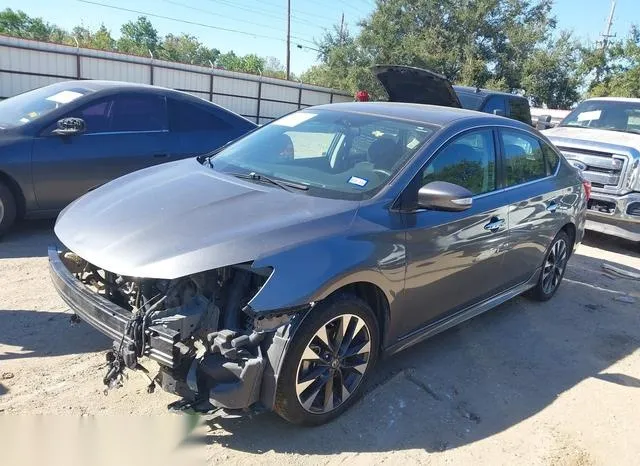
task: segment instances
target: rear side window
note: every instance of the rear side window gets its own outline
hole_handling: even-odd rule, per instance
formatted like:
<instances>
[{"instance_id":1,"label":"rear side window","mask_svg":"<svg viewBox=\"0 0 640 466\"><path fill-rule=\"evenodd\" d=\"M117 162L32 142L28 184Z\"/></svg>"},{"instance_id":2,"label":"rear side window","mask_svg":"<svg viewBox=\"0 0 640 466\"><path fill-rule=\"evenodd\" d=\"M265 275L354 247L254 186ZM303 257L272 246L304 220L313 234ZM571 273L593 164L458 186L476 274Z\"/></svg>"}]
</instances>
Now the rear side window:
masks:
<instances>
[{"instance_id":1,"label":"rear side window","mask_svg":"<svg viewBox=\"0 0 640 466\"><path fill-rule=\"evenodd\" d=\"M554 151L552 147L545 143L546 142L541 141L541 144L545 161L547 171L547 175L551 175L555 173L560 160L559 155Z\"/></svg>"},{"instance_id":2,"label":"rear side window","mask_svg":"<svg viewBox=\"0 0 640 466\"><path fill-rule=\"evenodd\" d=\"M547 169L545 165L542 148L539 140L522 132L506 130L501 130L500 135L502 142L504 153L506 177L506 186L512 186L536 180L547 176Z\"/></svg>"},{"instance_id":3,"label":"rear side window","mask_svg":"<svg viewBox=\"0 0 640 466\"><path fill-rule=\"evenodd\" d=\"M226 131L231 129L232 125L219 116L212 111L206 110L203 106L188 102L169 99L169 117L170 131L175 132L222 131Z\"/></svg>"},{"instance_id":4,"label":"rear side window","mask_svg":"<svg viewBox=\"0 0 640 466\"><path fill-rule=\"evenodd\" d=\"M510 117L528 124L531 124L531 120L530 109L528 102L524 99L518 98L509 98L510 112Z\"/></svg>"},{"instance_id":5,"label":"rear side window","mask_svg":"<svg viewBox=\"0 0 640 466\"><path fill-rule=\"evenodd\" d=\"M494 113L495 110L499 110L502 116L506 116L506 100L504 96L493 96L488 99L483 108L482 111L488 113Z\"/></svg>"},{"instance_id":6,"label":"rear side window","mask_svg":"<svg viewBox=\"0 0 640 466\"><path fill-rule=\"evenodd\" d=\"M161 95L149 94L123 94L116 97L113 106L111 131L118 132L124 132L159 131L167 129L167 118L165 97Z\"/></svg>"},{"instance_id":7,"label":"rear side window","mask_svg":"<svg viewBox=\"0 0 640 466\"><path fill-rule=\"evenodd\" d=\"M493 134L492 130L488 129L465 133L455 139L439 152L423 171L422 180L422 185L435 181L446 181L467 188L475 195L489 192L496 189L496 162Z\"/></svg>"}]
</instances>

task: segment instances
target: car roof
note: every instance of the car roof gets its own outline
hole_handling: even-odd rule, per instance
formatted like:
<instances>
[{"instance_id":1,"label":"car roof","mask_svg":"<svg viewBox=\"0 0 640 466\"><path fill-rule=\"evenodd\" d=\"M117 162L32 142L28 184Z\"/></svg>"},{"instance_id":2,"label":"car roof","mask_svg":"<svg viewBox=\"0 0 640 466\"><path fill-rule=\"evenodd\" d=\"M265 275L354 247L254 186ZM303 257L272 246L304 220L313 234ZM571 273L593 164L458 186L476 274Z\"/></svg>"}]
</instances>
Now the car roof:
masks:
<instances>
[{"instance_id":1,"label":"car roof","mask_svg":"<svg viewBox=\"0 0 640 466\"><path fill-rule=\"evenodd\" d=\"M187 95L195 98L196 96L180 91L173 89L154 85L138 83L118 81L100 80L68 80L49 85L51 88L64 89L82 88L96 92L106 90L131 90L154 93L158 92L163 93L170 93L178 95Z\"/></svg>"},{"instance_id":2,"label":"car roof","mask_svg":"<svg viewBox=\"0 0 640 466\"><path fill-rule=\"evenodd\" d=\"M505 118L489 114L476 111L450 107L421 104L394 102L347 102L345 103L338 103L319 105L311 107L310 110L317 109L321 109L341 111L401 119L441 126L446 126L451 122L466 118L477 118L481 117L490 120L495 120L497 124L504 123Z\"/></svg>"},{"instance_id":3,"label":"car roof","mask_svg":"<svg viewBox=\"0 0 640 466\"><path fill-rule=\"evenodd\" d=\"M481 97L485 97L493 95L502 95L514 98L526 99L525 97L517 94L514 94L502 91L480 88L468 86L454 85L453 87L456 92L460 92L465 93L477 95Z\"/></svg>"}]
</instances>

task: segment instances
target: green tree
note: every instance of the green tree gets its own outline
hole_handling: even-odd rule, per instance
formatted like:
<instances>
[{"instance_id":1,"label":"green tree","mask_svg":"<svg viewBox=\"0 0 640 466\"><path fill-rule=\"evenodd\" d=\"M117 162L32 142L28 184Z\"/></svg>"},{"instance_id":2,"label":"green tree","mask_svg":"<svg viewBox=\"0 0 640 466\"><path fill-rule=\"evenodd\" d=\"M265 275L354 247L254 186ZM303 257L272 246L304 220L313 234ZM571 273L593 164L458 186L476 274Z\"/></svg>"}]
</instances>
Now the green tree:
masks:
<instances>
[{"instance_id":1,"label":"green tree","mask_svg":"<svg viewBox=\"0 0 640 466\"><path fill-rule=\"evenodd\" d=\"M562 33L556 41L550 40L547 45L534 50L528 58L524 61L523 70L522 86L535 105L540 107L544 104L550 109L567 109L580 99L579 87L581 83L581 78L578 67L581 57L579 44L573 40L570 33Z\"/></svg>"},{"instance_id":2,"label":"green tree","mask_svg":"<svg viewBox=\"0 0 640 466\"><path fill-rule=\"evenodd\" d=\"M156 57L161 43L158 32L146 17L141 16L135 21L130 21L121 26L121 36L117 42L117 48L120 52L144 56L148 56L150 51Z\"/></svg>"},{"instance_id":3,"label":"green tree","mask_svg":"<svg viewBox=\"0 0 640 466\"><path fill-rule=\"evenodd\" d=\"M640 30L637 26L633 26L627 38L610 43L606 51L602 51L602 47L593 47L585 51L586 58L583 63L583 70L589 74L588 95L593 96L612 96L640 98Z\"/></svg>"},{"instance_id":4,"label":"green tree","mask_svg":"<svg viewBox=\"0 0 640 466\"><path fill-rule=\"evenodd\" d=\"M55 42L63 42L67 35L65 31L55 25L46 22L41 18L37 18L31 17L22 11L15 11L9 8L0 12L0 34L4 34L16 37L35 40Z\"/></svg>"},{"instance_id":5,"label":"green tree","mask_svg":"<svg viewBox=\"0 0 640 466\"><path fill-rule=\"evenodd\" d=\"M159 53L159 57L166 60L205 66L210 66L211 63L215 63L220 55L220 50L213 48L208 48L198 41L196 37L188 34L175 35L169 33L163 40Z\"/></svg>"}]
</instances>

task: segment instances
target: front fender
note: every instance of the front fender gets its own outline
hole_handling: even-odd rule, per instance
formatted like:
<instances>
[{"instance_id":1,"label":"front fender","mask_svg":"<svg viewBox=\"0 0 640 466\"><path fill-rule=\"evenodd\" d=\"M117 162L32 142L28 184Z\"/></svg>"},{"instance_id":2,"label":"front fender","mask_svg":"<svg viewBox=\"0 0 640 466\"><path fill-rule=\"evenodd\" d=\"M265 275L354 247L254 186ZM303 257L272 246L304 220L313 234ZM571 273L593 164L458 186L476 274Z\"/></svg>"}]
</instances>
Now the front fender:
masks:
<instances>
[{"instance_id":1,"label":"front fender","mask_svg":"<svg viewBox=\"0 0 640 466\"><path fill-rule=\"evenodd\" d=\"M382 232L331 238L303 245L270 257L260 259L253 263L254 267L273 267L273 273L262 288L248 304L254 313L266 313L279 309L294 308L323 299L338 289L352 283L365 282L374 284L382 290L390 304L403 285L405 268L404 242L401 234L388 231Z\"/></svg>"}]
</instances>

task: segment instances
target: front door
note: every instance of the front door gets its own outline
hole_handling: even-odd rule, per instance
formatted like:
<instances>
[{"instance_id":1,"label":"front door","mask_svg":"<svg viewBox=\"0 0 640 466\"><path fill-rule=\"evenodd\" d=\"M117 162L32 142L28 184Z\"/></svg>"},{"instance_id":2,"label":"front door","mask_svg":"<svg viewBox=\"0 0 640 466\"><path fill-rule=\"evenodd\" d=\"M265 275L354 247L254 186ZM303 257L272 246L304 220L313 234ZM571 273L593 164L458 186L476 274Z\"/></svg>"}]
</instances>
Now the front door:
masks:
<instances>
[{"instance_id":1,"label":"front door","mask_svg":"<svg viewBox=\"0 0 640 466\"><path fill-rule=\"evenodd\" d=\"M38 205L42 210L60 210L69 203L94 188L120 176L148 166L168 161L171 154L168 138L165 97L153 94L121 94L114 97L105 97L83 106L67 115L82 118L85 122L86 132L71 136L59 136L51 133L55 126L46 129L34 140L32 160L32 173Z\"/></svg>"},{"instance_id":2,"label":"front door","mask_svg":"<svg viewBox=\"0 0 640 466\"><path fill-rule=\"evenodd\" d=\"M420 186L433 181L446 181L468 188L474 195L472 208L462 212L447 212L424 210L406 214L407 230L406 240L407 260L406 284L402 302L404 311L397 324L398 336L405 335L413 330L480 301L500 291L508 279L501 266L508 238L508 203L498 180L495 136L493 129L482 129L463 133L449 143L427 163L421 174Z\"/></svg>"}]
</instances>

